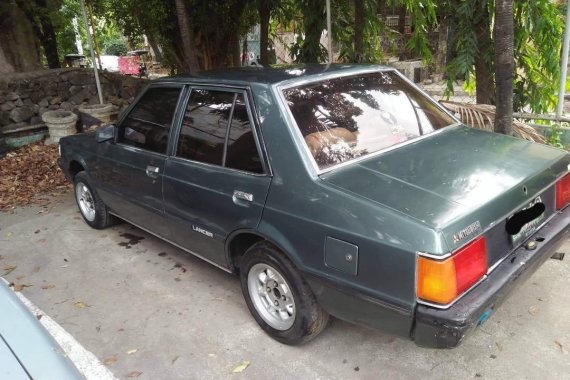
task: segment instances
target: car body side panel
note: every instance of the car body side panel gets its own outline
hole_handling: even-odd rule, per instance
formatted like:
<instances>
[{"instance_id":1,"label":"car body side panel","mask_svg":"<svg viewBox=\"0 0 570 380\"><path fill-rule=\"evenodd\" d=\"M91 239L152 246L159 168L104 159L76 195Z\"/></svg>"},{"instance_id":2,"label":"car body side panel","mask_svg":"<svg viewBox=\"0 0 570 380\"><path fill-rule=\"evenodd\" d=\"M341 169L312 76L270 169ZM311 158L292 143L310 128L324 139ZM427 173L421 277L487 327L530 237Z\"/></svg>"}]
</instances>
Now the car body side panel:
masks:
<instances>
[{"instance_id":1,"label":"car body side panel","mask_svg":"<svg viewBox=\"0 0 570 380\"><path fill-rule=\"evenodd\" d=\"M224 244L231 232L237 229L255 229L261 217L271 178L263 175L258 176L212 165L208 165L172 157L167 160L164 188L165 209L169 234L168 239L193 251L226 268L228 264L224 250ZM235 191L242 191L252 195L252 202L241 201L233 196Z\"/></svg>"},{"instance_id":2,"label":"car body side panel","mask_svg":"<svg viewBox=\"0 0 570 380\"><path fill-rule=\"evenodd\" d=\"M415 304L415 266L416 254L414 247L437 240L434 232L412 220L353 196L324 183L316 175L311 176L309 170L302 170L306 163L294 144L291 132L286 125L287 116L276 107L270 89L256 91L257 104L262 121L261 127L274 171L274 175L264 213L258 230L282 247L300 270L308 275L326 278L335 282L341 287L352 288L411 313ZM324 259L324 245L327 236L356 245L359 249L358 274L354 276L327 266ZM323 299L323 303L333 315L345 313L335 309L335 304ZM317 296L326 296L325 291L317 291ZM340 302L336 307L342 307Z\"/></svg>"},{"instance_id":3,"label":"car body side panel","mask_svg":"<svg viewBox=\"0 0 570 380\"><path fill-rule=\"evenodd\" d=\"M79 379L83 378L56 342L43 328L38 320L28 310L11 290L0 279L0 335L32 378L67 379ZM4 368L0 367L0 378L13 378L2 376Z\"/></svg>"},{"instance_id":4,"label":"car body side panel","mask_svg":"<svg viewBox=\"0 0 570 380\"><path fill-rule=\"evenodd\" d=\"M20 363L17 358L12 352L10 348L0 334L0 378L6 379L17 380L29 380L29 377Z\"/></svg>"},{"instance_id":5,"label":"car body side panel","mask_svg":"<svg viewBox=\"0 0 570 380\"><path fill-rule=\"evenodd\" d=\"M97 191L107 206L115 213L142 227L149 229L160 235L165 234L162 188L163 177L165 166L166 156L108 141L97 145L97 156L96 163L90 173L98 185ZM147 166L156 167L159 171L156 178L149 177L146 172Z\"/></svg>"}]
</instances>

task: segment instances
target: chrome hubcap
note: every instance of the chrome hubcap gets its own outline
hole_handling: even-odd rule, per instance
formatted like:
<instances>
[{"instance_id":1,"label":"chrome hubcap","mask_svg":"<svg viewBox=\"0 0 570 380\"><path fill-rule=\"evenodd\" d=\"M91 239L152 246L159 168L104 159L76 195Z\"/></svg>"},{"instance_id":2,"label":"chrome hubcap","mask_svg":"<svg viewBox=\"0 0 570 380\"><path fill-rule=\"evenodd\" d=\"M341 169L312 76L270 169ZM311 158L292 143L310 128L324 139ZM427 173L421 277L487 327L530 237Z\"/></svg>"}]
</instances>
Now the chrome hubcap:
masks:
<instances>
[{"instance_id":1,"label":"chrome hubcap","mask_svg":"<svg viewBox=\"0 0 570 380\"><path fill-rule=\"evenodd\" d=\"M248 289L250 297L256 310L263 320L273 328L281 331L289 329L294 324L296 312L295 302L290 287L281 274L274 268L266 264L259 263L254 265L250 270L248 274Z\"/></svg>"},{"instance_id":2,"label":"chrome hubcap","mask_svg":"<svg viewBox=\"0 0 570 380\"><path fill-rule=\"evenodd\" d=\"M96 212L95 209L93 197L86 185L80 182L76 186L75 192L78 204L81 212L84 217L90 222L94 221Z\"/></svg>"}]
</instances>

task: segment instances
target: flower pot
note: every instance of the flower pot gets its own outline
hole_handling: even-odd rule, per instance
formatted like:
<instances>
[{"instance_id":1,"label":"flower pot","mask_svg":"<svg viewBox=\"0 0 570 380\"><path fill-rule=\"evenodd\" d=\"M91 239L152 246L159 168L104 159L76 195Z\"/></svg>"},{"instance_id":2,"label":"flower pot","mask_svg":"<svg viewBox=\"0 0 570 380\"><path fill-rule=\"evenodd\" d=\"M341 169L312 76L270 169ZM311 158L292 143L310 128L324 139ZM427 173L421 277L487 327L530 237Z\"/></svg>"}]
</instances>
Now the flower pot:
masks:
<instances>
[{"instance_id":1,"label":"flower pot","mask_svg":"<svg viewBox=\"0 0 570 380\"><path fill-rule=\"evenodd\" d=\"M82 129L85 130L95 125L100 126L98 125L113 123L117 118L117 109L114 105L110 104L95 104L93 105L82 105L78 107L78 111L82 114L81 117L81 121ZM84 114L88 116L86 118Z\"/></svg>"},{"instance_id":2,"label":"flower pot","mask_svg":"<svg viewBox=\"0 0 570 380\"><path fill-rule=\"evenodd\" d=\"M54 111L47 111L42 115L42 119L48 128L50 137L46 140L45 144L54 144L59 143L60 138L66 136L71 135L76 133L76 123L78 118L77 115L70 111L60 110L56 110Z\"/></svg>"}]
</instances>

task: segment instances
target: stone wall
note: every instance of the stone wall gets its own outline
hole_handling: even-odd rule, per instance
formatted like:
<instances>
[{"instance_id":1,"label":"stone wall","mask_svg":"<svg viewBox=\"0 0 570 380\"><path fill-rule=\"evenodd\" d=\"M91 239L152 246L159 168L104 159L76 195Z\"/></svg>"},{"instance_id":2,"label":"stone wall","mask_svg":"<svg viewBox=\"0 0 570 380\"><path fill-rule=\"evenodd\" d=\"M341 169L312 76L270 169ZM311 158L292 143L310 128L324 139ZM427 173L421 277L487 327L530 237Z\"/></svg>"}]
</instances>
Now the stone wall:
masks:
<instances>
[{"instance_id":1,"label":"stone wall","mask_svg":"<svg viewBox=\"0 0 570 380\"><path fill-rule=\"evenodd\" d=\"M85 104L99 104L93 70L87 69L68 68L21 73L0 76L0 127L2 132L8 132L12 130L19 130L28 126L42 124L41 115L48 110L64 109L76 112L78 106ZM133 99L143 86L147 84L149 80L125 76L114 73L102 72L100 78L105 102L114 104L120 110L124 109Z\"/></svg>"}]
</instances>

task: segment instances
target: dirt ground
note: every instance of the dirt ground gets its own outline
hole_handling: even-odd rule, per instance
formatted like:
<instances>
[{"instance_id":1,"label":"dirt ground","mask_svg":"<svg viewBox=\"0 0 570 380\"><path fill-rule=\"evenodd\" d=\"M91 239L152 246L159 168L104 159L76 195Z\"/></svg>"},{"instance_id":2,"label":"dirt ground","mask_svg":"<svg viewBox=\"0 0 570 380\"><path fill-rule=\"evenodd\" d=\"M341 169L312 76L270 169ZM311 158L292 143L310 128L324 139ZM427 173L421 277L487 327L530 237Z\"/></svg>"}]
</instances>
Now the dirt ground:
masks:
<instances>
[{"instance_id":1,"label":"dirt ground","mask_svg":"<svg viewBox=\"0 0 570 380\"><path fill-rule=\"evenodd\" d=\"M380 378L403 379L570 379L570 256L564 261L550 260L527 282L513 293L491 318L458 348L453 350L436 350L419 348L411 341L336 320L315 340L301 347L289 347L272 340L261 331L249 313L241 294L238 279L126 223L101 231L91 229L82 221L70 191L47 210L36 206L16 209L14 214L0 214L0 274L21 289L22 293L69 332L88 350L94 353L118 378L159 379L376 379ZM239 373L231 372L245 361L250 364Z\"/></svg>"}]
</instances>

